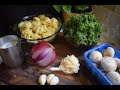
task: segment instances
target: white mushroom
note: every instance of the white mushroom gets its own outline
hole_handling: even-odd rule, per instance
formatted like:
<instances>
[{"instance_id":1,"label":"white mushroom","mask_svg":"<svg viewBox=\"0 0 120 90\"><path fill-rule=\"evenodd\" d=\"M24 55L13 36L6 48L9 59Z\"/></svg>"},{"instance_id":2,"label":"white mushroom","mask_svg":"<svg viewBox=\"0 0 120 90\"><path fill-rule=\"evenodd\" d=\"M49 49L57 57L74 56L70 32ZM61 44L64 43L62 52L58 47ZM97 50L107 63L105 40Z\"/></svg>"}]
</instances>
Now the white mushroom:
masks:
<instances>
[{"instance_id":1,"label":"white mushroom","mask_svg":"<svg viewBox=\"0 0 120 90\"><path fill-rule=\"evenodd\" d=\"M115 53L114 49L111 47L107 47L103 52L103 56L113 57Z\"/></svg>"},{"instance_id":2,"label":"white mushroom","mask_svg":"<svg viewBox=\"0 0 120 90\"><path fill-rule=\"evenodd\" d=\"M114 59L116 63L118 68L120 68L120 59L118 58L112 58Z\"/></svg>"},{"instance_id":3,"label":"white mushroom","mask_svg":"<svg viewBox=\"0 0 120 90\"><path fill-rule=\"evenodd\" d=\"M59 82L59 78L56 76L55 76L51 79L50 84L51 85L57 85Z\"/></svg>"},{"instance_id":4,"label":"white mushroom","mask_svg":"<svg viewBox=\"0 0 120 90\"><path fill-rule=\"evenodd\" d=\"M117 69L117 65L114 59L110 57L103 57L101 61L101 65L103 69L107 72L114 71Z\"/></svg>"},{"instance_id":5,"label":"white mushroom","mask_svg":"<svg viewBox=\"0 0 120 90\"><path fill-rule=\"evenodd\" d=\"M113 85L120 85L120 74L117 72L112 71L108 73L107 73L106 77L111 81Z\"/></svg>"},{"instance_id":6,"label":"white mushroom","mask_svg":"<svg viewBox=\"0 0 120 90\"><path fill-rule=\"evenodd\" d=\"M45 85L47 78L48 77L44 74L43 74L39 77L38 82L39 80L39 84L44 85Z\"/></svg>"},{"instance_id":7,"label":"white mushroom","mask_svg":"<svg viewBox=\"0 0 120 90\"><path fill-rule=\"evenodd\" d=\"M47 83L49 84L52 79L55 75L53 74L49 74L47 77Z\"/></svg>"},{"instance_id":8,"label":"white mushroom","mask_svg":"<svg viewBox=\"0 0 120 90\"><path fill-rule=\"evenodd\" d=\"M102 54L98 51L92 51L90 54L89 58L90 58L93 63L96 63L100 62L102 58Z\"/></svg>"}]
</instances>

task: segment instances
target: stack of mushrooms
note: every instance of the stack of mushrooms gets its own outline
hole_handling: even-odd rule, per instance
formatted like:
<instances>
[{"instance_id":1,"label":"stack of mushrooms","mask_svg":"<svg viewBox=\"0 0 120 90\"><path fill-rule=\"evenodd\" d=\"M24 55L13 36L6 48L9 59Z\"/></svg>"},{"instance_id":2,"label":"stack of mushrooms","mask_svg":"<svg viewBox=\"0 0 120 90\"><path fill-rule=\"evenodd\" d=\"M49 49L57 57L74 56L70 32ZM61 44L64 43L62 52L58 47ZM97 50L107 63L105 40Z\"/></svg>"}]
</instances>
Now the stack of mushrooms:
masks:
<instances>
[{"instance_id":1,"label":"stack of mushrooms","mask_svg":"<svg viewBox=\"0 0 120 90\"><path fill-rule=\"evenodd\" d=\"M113 85L120 85L120 59L115 57L114 58L115 52L115 51L112 47L108 47L103 50L101 51L103 52L96 51L92 51L89 56L90 59L97 68L110 80Z\"/></svg>"}]
</instances>

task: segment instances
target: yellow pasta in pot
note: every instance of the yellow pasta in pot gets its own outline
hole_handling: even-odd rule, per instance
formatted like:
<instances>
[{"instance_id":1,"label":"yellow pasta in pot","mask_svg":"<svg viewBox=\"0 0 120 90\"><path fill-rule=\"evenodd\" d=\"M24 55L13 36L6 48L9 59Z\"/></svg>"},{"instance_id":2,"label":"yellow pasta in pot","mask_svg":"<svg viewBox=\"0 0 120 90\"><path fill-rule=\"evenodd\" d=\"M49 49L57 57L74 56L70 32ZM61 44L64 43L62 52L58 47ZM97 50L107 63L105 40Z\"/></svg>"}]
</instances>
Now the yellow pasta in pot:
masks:
<instances>
[{"instance_id":1,"label":"yellow pasta in pot","mask_svg":"<svg viewBox=\"0 0 120 90\"><path fill-rule=\"evenodd\" d=\"M55 18L51 18L51 20L53 24L57 24L58 26L59 23L57 19Z\"/></svg>"},{"instance_id":2,"label":"yellow pasta in pot","mask_svg":"<svg viewBox=\"0 0 120 90\"><path fill-rule=\"evenodd\" d=\"M47 37L52 35L49 33L42 33L42 38L46 38Z\"/></svg>"},{"instance_id":3,"label":"yellow pasta in pot","mask_svg":"<svg viewBox=\"0 0 120 90\"><path fill-rule=\"evenodd\" d=\"M34 27L37 26L41 25L41 22L39 21L31 21L31 22Z\"/></svg>"},{"instance_id":4,"label":"yellow pasta in pot","mask_svg":"<svg viewBox=\"0 0 120 90\"><path fill-rule=\"evenodd\" d=\"M19 28L21 33L21 37L27 39L40 39L45 38L52 35L58 31L58 27L59 23L57 19L53 17L54 18L50 18L44 15L40 15L37 17L33 17L33 20L25 21L21 21L18 25Z\"/></svg>"},{"instance_id":5,"label":"yellow pasta in pot","mask_svg":"<svg viewBox=\"0 0 120 90\"><path fill-rule=\"evenodd\" d=\"M20 22L18 25L19 28L32 28L33 27L31 22L29 21L23 21L25 22Z\"/></svg>"},{"instance_id":6,"label":"yellow pasta in pot","mask_svg":"<svg viewBox=\"0 0 120 90\"><path fill-rule=\"evenodd\" d=\"M46 17L45 15L40 15L38 16L40 20L40 21L44 21Z\"/></svg>"},{"instance_id":7,"label":"yellow pasta in pot","mask_svg":"<svg viewBox=\"0 0 120 90\"><path fill-rule=\"evenodd\" d=\"M31 29L27 28L22 28L24 29L20 29L22 30L21 33L22 34L23 34L30 31L31 33Z\"/></svg>"},{"instance_id":8,"label":"yellow pasta in pot","mask_svg":"<svg viewBox=\"0 0 120 90\"><path fill-rule=\"evenodd\" d=\"M41 20L37 17L33 17L33 20L35 21L39 21Z\"/></svg>"},{"instance_id":9,"label":"yellow pasta in pot","mask_svg":"<svg viewBox=\"0 0 120 90\"><path fill-rule=\"evenodd\" d=\"M32 39L33 38L32 35L33 34L31 30L26 30L25 32L21 34L21 37L27 39Z\"/></svg>"},{"instance_id":10,"label":"yellow pasta in pot","mask_svg":"<svg viewBox=\"0 0 120 90\"><path fill-rule=\"evenodd\" d=\"M38 34L40 33L41 27L40 26L36 26L32 28L32 32Z\"/></svg>"},{"instance_id":11,"label":"yellow pasta in pot","mask_svg":"<svg viewBox=\"0 0 120 90\"><path fill-rule=\"evenodd\" d=\"M33 39L41 39L41 35L36 34L38 33L33 33L32 36Z\"/></svg>"},{"instance_id":12,"label":"yellow pasta in pot","mask_svg":"<svg viewBox=\"0 0 120 90\"><path fill-rule=\"evenodd\" d=\"M49 33L50 36L56 32L53 31L48 29L46 33Z\"/></svg>"},{"instance_id":13,"label":"yellow pasta in pot","mask_svg":"<svg viewBox=\"0 0 120 90\"><path fill-rule=\"evenodd\" d=\"M24 21L23 21L19 23L18 26L20 29L23 28L24 24Z\"/></svg>"}]
</instances>

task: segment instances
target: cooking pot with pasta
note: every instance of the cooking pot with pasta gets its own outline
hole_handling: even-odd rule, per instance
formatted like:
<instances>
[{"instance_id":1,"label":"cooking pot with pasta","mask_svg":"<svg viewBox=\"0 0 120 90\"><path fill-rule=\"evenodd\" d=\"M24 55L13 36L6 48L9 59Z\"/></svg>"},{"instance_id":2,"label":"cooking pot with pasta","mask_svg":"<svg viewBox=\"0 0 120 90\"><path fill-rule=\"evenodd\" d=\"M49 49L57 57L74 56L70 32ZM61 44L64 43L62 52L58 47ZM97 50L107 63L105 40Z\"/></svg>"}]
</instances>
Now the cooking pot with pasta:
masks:
<instances>
[{"instance_id":1,"label":"cooking pot with pasta","mask_svg":"<svg viewBox=\"0 0 120 90\"><path fill-rule=\"evenodd\" d=\"M57 17L47 14L41 14L37 15L33 15L27 16L24 17L15 24L13 29L16 33L18 37L19 37L26 42L35 43L37 43L41 41L52 42L55 38L57 34L61 29L61 20Z\"/></svg>"}]
</instances>

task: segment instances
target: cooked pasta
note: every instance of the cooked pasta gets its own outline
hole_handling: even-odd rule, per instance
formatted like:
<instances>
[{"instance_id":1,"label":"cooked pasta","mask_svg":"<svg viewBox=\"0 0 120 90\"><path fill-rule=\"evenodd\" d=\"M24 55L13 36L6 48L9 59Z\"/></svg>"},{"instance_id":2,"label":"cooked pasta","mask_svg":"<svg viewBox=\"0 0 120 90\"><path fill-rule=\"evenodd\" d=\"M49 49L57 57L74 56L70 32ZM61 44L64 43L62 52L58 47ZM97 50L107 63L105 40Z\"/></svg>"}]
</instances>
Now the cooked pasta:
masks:
<instances>
[{"instance_id":1,"label":"cooked pasta","mask_svg":"<svg viewBox=\"0 0 120 90\"><path fill-rule=\"evenodd\" d=\"M53 17L54 18L50 18L44 15L40 15L37 17L33 17L33 20L31 20L21 21L18 25L19 30L20 28L21 37L27 39L40 39L45 38L52 35L53 34L58 31L58 27L59 23L57 19Z\"/></svg>"}]
</instances>

